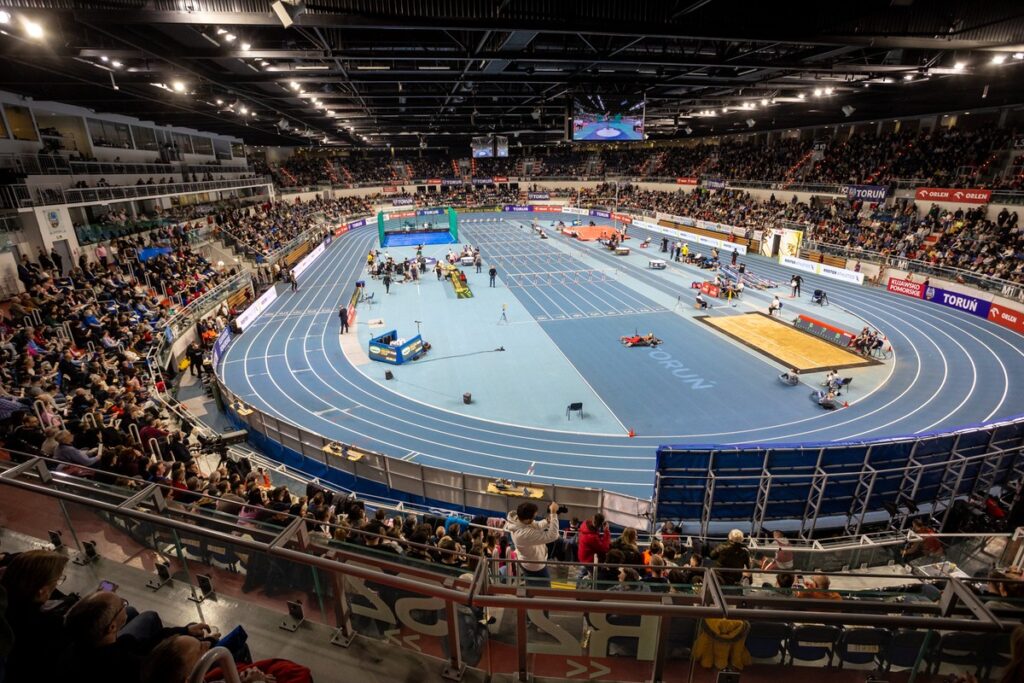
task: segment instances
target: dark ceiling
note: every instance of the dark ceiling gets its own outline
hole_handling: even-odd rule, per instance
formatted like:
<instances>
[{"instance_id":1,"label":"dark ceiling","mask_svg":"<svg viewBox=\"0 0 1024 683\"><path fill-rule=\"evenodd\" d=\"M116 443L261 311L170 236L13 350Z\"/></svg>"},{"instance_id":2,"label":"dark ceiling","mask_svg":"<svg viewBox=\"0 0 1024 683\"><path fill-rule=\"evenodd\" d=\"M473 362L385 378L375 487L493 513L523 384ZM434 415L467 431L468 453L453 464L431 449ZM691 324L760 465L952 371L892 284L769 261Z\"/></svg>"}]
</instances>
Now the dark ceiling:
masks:
<instances>
[{"instance_id":1,"label":"dark ceiling","mask_svg":"<svg viewBox=\"0 0 1024 683\"><path fill-rule=\"evenodd\" d=\"M326 139L335 144L443 145L471 134L513 134L526 144L561 140L572 94L647 95L647 133L651 139L792 127L1024 103L1024 58L1024 10L1024 3L999 1L875 0L762 3L715 0L644 1L560 0L309 0L286 30L267 0L167 0L88 2L57 0L0 0L10 17L0 40L0 89L174 125L239 136L251 144L282 145L318 143ZM36 21L44 31L42 38L30 38L23 21Z\"/></svg>"}]
</instances>

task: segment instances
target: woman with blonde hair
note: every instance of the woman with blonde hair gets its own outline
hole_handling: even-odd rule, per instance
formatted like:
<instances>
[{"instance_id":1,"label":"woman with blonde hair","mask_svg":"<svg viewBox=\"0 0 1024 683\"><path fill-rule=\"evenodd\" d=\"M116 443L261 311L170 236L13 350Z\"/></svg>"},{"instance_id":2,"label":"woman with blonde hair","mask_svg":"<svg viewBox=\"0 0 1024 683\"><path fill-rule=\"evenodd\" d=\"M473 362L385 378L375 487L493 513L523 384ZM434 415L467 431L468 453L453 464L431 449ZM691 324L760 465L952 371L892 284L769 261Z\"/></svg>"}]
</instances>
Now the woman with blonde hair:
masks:
<instances>
[{"instance_id":1,"label":"woman with blonde hair","mask_svg":"<svg viewBox=\"0 0 1024 683\"><path fill-rule=\"evenodd\" d=\"M637 530L632 527L626 527L622 532L619 538L611 544L611 548L620 550L624 556L623 565L643 565L643 557L637 543L638 535Z\"/></svg>"}]
</instances>

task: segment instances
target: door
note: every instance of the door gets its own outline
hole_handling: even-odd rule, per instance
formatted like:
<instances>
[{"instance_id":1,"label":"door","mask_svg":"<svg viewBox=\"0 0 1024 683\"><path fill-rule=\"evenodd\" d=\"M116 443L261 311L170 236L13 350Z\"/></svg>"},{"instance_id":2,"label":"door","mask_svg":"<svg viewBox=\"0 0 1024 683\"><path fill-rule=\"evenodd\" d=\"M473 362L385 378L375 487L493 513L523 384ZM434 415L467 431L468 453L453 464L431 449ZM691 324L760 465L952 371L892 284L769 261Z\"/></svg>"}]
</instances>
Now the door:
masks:
<instances>
[{"instance_id":1,"label":"door","mask_svg":"<svg viewBox=\"0 0 1024 683\"><path fill-rule=\"evenodd\" d=\"M60 256L62 260L62 275L75 265L73 261L70 245L68 240L59 240L54 242L53 247Z\"/></svg>"},{"instance_id":2,"label":"door","mask_svg":"<svg viewBox=\"0 0 1024 683\"><path fill-rule=\"evenodd\" d=\"M777 234L772 237L771 257L774 258L778 256L780 247L781 239L782 235Z\"/></svg>"}]
</instances>

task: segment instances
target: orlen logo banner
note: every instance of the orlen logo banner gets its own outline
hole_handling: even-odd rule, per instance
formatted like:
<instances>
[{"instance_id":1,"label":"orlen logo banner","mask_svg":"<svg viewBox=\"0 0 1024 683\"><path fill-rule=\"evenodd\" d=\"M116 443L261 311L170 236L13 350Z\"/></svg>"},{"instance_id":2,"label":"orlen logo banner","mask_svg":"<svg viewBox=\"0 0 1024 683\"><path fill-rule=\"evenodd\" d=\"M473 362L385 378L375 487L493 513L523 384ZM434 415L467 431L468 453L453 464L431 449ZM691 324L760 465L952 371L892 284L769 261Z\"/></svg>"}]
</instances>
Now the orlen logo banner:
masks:
<instances>
[{"instance_id":1,"label":"orlen logo banner","mask_svg":"<svg viewBox=\"0 0 1024 683\"><path fill-rule=\"evenodd\" d=\"M990 312L991 302L968 295L933 287L928 287L925 292L924 299L981 317L987 318Z\"/></svg>"},{"instance_id":2,"label":"orlen logo banner","mask_svg":"<svg viewBox=\"0 0 1024 683\"><path fill-rule=\"evenodd\" d=\"M533 212L554 213L561 213L563 207L558 205L534 205L532 208Z\"/></svg>"},{"instance_id":3,"label":"orlen logo banner","mask_svg":"<svg viewBox=\"0 0 1024 683\"><path fill-rule=\"evenodd\" d=\"M624 214L612 212L609 217L614 220L624 223L628 224L632 221L632 217L627 214Z\"/></svg>"},{"instance_id":4,"label":"orlen logo banner","mask_svg":"<svg viewBox=\"0 0 1024 683\"><path fill-rule=\"evenodd\" d=\"M989 320L1014 331L1020 334L1024 335L1024 312L1019 311L993 302L990 307L988 318Z\"/></svg>"},{"instance_id":5,"label":"orlen logo banner","mask_svg":"<svg viewBox=\"0 0 1024 683\"><path fill-rule=\"evenodd\" d=\"M680 177L676 179L676 184L683 185L692 185L694 186L698 184L698 178L694 177Z\"/></svg>"},{"instance_id":6,"label":"orlen logo banner","mask_svg":"<svg viewBox=\"0 0 1024 683\"><path fill-rule=\"evenodd\" d=\"M908 280L890 277L886 288L890 292L896 293L915 298L923 298L924 294L924 284Z\"/></svg>"},{"instance_id":7,"label":"orlen logo banner","mask_svg":"<svg viewBox=\"0 0 1024 683\"><path fill-rule=\"evenodd\" d=\"M983 204L990 202L991 191L984 189L963 189L941 188L917 188L915 195L916 200L952 202L974 204Z\"/></svg>"}]
</instances>

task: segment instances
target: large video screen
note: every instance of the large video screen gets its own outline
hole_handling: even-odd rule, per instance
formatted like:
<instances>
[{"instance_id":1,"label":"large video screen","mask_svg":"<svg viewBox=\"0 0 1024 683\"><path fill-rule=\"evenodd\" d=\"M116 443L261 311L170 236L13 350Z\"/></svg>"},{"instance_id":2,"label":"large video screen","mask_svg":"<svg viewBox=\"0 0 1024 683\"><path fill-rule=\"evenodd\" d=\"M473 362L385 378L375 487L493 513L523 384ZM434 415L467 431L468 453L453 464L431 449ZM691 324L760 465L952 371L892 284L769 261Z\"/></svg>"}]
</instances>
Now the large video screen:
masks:
<instances>
[{"instance_id":1,"label":"large video screen","mask_svg":"<svg viewBox=\"0 0 1024 683\"><path fill-rule=\"evenodd\" d=\"M487 136L481 136L472 138L472 154L473 158L489 158L494 156L494 152L493 139Z\"/></svg>"},{"instance_id":2,"label":"large video screen","mask_svg":"<svg viewBox=\"0 0 1024 683\"><path fill-rule=\"evenodd\" d=\"M509 153L508 140L508 136L495 136L496 156L499 157L508 157Z\"/></svg>"},{"instance_id":3,"label":"large video screen","mask_svg":"<svg viewBox=\"0 0 1024 683\"><path fill-rule=\"evenodd\" d=\"M644 130L645 98L641 95L622 96L618 95L575 96L573 103L572 141L604 141L611 142L644 140Z\"/></svg>"}]
</instances>

